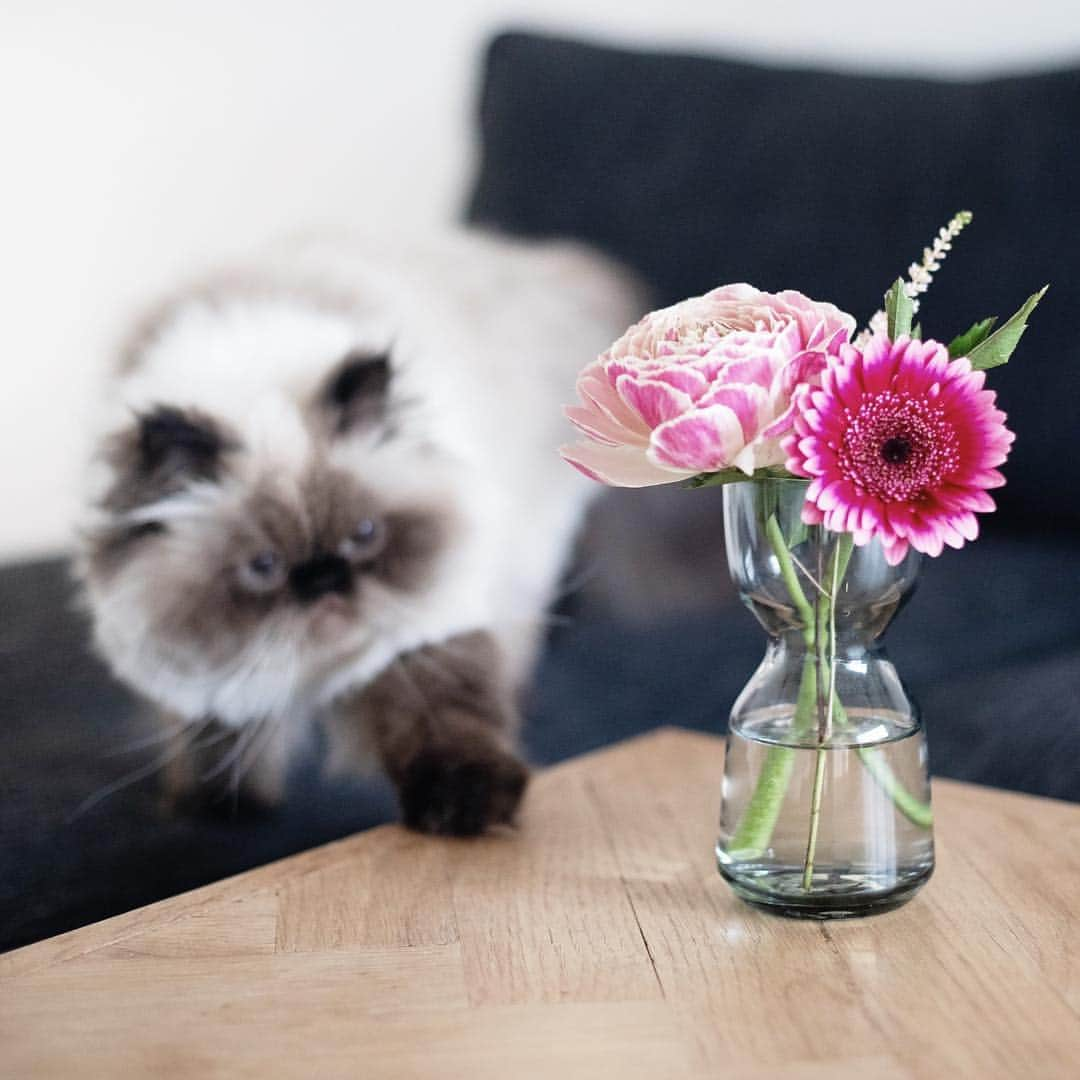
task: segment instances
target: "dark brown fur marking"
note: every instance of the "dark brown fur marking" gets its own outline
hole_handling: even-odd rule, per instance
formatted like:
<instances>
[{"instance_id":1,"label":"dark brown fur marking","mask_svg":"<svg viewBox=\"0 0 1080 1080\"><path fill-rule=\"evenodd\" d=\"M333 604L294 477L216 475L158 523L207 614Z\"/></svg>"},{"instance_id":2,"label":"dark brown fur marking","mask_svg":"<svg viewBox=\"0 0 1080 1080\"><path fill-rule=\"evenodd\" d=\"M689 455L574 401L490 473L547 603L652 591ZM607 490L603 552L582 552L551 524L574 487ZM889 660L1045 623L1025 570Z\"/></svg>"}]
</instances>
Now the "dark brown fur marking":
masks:
<instances>
[{"instance_id":1,"label":"dark brown fur marking","mask_svg":"<svg viewBox=\"0 0 1080 1080\"><path fill-rule=\"evenodd\" d=\"M329 378L320 395L320 404L330 412L333 432L342 434L361 426L378 422L385 417L391 374L389 358L386 354L349 353L341 362Z\"/></svg>"},{"instance_id":2,"label":"dark brown fur marking","mask_svg":"<svg viewBox=\"0 0 1080 1080\"><path fill-rule=\"evenodd\" d=\"M214 480L219 477L225 454L237 448L237 441L214 419L195 410L184 410L163 406L138 418L132 426L114 436L105 446L105 458L115 478L102 503L103 508L115 513L121 513L153 502L181 490L193 480Z\"/></svg>"}]
</instances>

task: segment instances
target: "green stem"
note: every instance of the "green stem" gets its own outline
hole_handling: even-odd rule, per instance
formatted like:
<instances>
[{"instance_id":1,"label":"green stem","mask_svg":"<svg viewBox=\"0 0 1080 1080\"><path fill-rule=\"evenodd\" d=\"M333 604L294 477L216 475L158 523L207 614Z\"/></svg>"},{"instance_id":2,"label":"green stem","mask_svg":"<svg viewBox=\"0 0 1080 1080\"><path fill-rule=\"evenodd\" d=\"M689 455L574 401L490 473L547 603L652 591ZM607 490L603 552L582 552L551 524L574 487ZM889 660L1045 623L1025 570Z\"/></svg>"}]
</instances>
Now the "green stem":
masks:
<instances>
[{"instance_id":1,"label":"green stem","mask_svg":"<svg viewBox=\"0 0 1080 1080\"><path fill-rule=\"evenodd\" d=\"M815 770L812 790L809 832L801 884L804 891L809 892L812 886L815 856L820 820L820 814L823 791L827 750L820 744L816 752Z\"/></svg>"},{"instance_id":2,"label":"green stem","mask_svg":"<svg viewBox=\"0 0 1080 1080\"><path fill-rule=\"evenodd\" d=\"M925 828L930 828L933 823L933 813L929 803L921 801L911 794L896 777L888 763L875 747L860 747L857 752L863 765L901 813L916 825Z\"/></svg>"},{"instance_id":3,"label":"green stem","mask_svg":"<svg viewBox=\"0 0 1080 1080\"><path fill-rule=\"evenodd\" d=\"M755 789L728 846L731 857L741 860L759 858L768 847L786 795L796 760L797 751L793 747L773 745L768 751L759 773ZM809 654L804 662L796 706L795 727L809 730L817 695L817 671Z\"/></svg>"},{"instance_id":4,"label":"green stem","mask_svg":"<svg viewBox=\"0 0 1080 1080\"><path fill-rule=\"evenodd\" d=\"M803 623L803 635L808 647L813 648L815 632L815 623L813 611L798 580L796 570L776 516L772 514L766 524L766 533L773 551L777 558L784 583Z\"/></svg>"},{"instance_id":5,"label":"green stem","mask_svg":"<svg viewBox=\"0 0 1080 1080\"><path fill-rule=\"evenodd\" d=\"M831 736L836 699L835 678L836 654L836 607L839 588L850 560L853 544L851 535L845 533L838 537L834 548L831 572L828 580L827 595L817 598L817 644L818 650L819 690L827 700L819 711L818 742L812 791L809 830L802 881L804 891L811 890L819 827L825 775L826 757L825 743Z\"/></svg>"}]
</instances>

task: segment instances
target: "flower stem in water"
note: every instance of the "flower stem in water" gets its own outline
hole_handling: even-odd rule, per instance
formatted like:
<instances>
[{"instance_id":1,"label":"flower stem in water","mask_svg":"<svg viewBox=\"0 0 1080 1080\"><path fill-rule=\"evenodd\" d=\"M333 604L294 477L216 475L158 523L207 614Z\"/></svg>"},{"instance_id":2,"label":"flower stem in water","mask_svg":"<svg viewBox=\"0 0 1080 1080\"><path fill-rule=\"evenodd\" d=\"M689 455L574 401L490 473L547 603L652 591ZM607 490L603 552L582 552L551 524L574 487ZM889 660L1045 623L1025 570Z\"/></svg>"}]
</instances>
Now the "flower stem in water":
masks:
<instances>
[{"instance_id":1,"label":"flower stem in water","mask_svg":"<svg viewBox=\"0 0 1080 1080\"><path fill-rule=\"evenodd\" d=\"M827 751L820 745L817 751L812 792L809 834L801 884L804 891L809 892L812 886L814 862L820 819L820 813L824 782L826 755Z\"/></svg>"},{"instance_id":2,"label":"flower stem in water","mask_svg":"<svg viewBox=\"0 0 1080 1080\"><path fill-rule=\"evenodd\" d=\"M818 743L812 792L809 832L802 881L804 891L811 890L818 835L825 773L826 757L825 743L831 735L836 702L835 674L836 664L836 608L839 589L847 570L853 548L853 541L850 534L845 533L838 536L834 549L827 597L822 596L817 599L818 618L817 639L819 659L819 689L825 692L826 706L819 711Z\"/></svg>"}]
</instances>

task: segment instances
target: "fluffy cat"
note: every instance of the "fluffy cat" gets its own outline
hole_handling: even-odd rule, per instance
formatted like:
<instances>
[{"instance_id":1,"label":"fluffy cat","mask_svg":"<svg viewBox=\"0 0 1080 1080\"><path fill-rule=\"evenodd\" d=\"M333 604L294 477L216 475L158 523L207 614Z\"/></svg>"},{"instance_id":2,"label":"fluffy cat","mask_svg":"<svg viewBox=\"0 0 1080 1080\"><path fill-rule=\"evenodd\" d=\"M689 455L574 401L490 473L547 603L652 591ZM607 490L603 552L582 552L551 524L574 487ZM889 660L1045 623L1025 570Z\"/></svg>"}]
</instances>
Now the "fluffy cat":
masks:
<instances>
[{"instance_id":1,"label":"fluffy cat","mask_svg":"<svg viewBox=\"0 0 1080 1080\"><path fill-rule=\"evenodd\" d=\"M405 823L425 831L470 834L513 818L528 771L515 752L515 693L529 677L541 625L592 487L559 459L562 401L569 400L576 371L631 321L640 302L629 279L602 259L570 245L528 245L462 232L410 249L337 239L296 244L167 301L126 348L113 385L78 561L98 648L118 677L158 707L163 725L176 725L187 745L167 769L166 792L180 805L215 797L225 770L242 778L243 794L265 804L279 799L290 748L309 722L323 719L354 754L373 753L397 787Z\"/></svg>"}]
</instances>

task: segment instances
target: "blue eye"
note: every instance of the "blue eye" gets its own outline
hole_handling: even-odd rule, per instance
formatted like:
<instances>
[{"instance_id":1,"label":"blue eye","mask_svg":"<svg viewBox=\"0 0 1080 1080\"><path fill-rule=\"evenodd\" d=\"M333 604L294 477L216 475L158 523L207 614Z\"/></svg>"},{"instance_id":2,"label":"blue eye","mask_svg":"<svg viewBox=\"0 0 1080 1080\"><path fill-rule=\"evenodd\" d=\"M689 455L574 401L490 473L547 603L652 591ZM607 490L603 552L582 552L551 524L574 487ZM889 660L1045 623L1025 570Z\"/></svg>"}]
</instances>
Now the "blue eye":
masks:
<instances>
[{"instance_id":1,"label":"blue eye","mask_svg":"<svg viewBox=\"0 0 1080 1080\"><path fill-rule=\"evenodd\" d=\"M352 535L352 539L356 542L362 544L368 544L374 541L378 533L378 527L375 521L370 518L364 518L358 524Z\"/></svg>"},{"instance_id":2,"label":"blue eye","mask_svg":"<svg viewBox=\"0 0 1080 1080\"><path fill-rule=\"evenodd\" d=\"M357 522L352 531L339 547L338 553L346 559L359 562L365 562L374 558L382 548L384 537L384 530L380 520L370 517L364 517Z\"/></svg>"},{"instance_id":3,"label":"blue eye","mask_svg":"<svg viewBox=\"0 0 1080 1080\"><path fill-rule=\"evenodd\" d=\"M265 549L257 553L237 568L237 577L241 586L247 590L256 593L272 591L282 585L286 576L286 567L281 554L272 549Z\"/></svg>"},{"instance_id":4,"label":"blue eye","mask_svg":"<svg viewBox=\"0 0 1080 1080\"><path fill-rule=\"evenodd\" d=\"M264 551L252 558L249 563L249 569L256 577L268 577L274 574L281 562L276 552L270 551Z\"/></svg>"}]
</instances>

